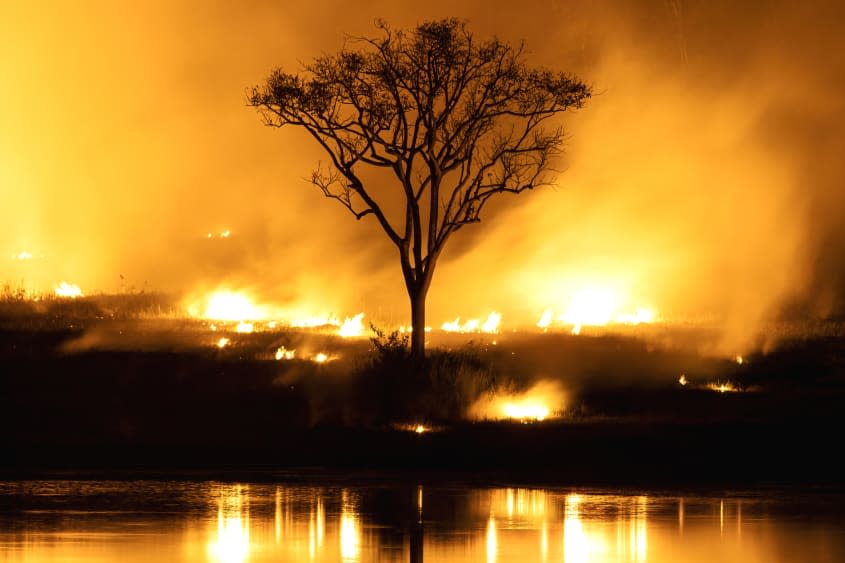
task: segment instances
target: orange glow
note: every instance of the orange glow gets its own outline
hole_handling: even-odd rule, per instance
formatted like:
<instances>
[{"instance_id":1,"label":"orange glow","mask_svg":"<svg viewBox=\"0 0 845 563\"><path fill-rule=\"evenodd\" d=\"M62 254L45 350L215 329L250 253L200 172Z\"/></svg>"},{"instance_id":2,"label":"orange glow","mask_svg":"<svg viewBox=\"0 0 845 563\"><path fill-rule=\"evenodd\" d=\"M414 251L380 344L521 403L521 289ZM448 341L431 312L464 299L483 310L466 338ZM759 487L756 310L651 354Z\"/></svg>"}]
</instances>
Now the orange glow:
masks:
<instances>
[{"instance_id":1,"label":"orange glow","mask_svg":"<svg viewBox=\"0 0 845 563\"><path fill-rule=\"evenodd\" d=\"M316 363L325 363L331 360L332 358L326 354L321 352L313 356L312 360Z\"/></svg>"},{"instance_id":2,"label":"orange glow","mask_svg":"<svg viewBox=\"0 0 845 563\"><path fill-rule=\"evenodd\" d=\"M229 339L225 337L222 337L217 341L216 346L221 349L225 347L230 344L230 339Z\"/></svg>"},{"instance_id":3,"label":"orange glow","mask_svg":"<svg viewBox=\"0 0 845 563\"><path fill-rule=\"evenodd\" d=\"M59 285L54 288L55 295L60 297L71 298L75 298L80 297L83 295L81 290L79 286L74 284L70 284L66 281L62 281Z\"/></svg>"}]
</instances>

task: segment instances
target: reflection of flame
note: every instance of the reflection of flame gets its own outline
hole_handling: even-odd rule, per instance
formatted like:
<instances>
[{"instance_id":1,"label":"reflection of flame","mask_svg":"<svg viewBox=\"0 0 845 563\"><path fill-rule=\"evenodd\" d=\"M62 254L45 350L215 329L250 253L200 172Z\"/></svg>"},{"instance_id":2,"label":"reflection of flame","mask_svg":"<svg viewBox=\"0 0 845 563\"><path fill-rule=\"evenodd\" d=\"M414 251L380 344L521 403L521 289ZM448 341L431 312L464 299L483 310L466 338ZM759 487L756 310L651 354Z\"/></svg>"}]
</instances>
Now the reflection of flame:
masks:
<instances>
[{"instance_id":1,"label":"reflection of flame","mask_svg":"<svg viewBox=\"0 0 845 563\"><path fill-rule=\"evenodd\" d=\"M82 296L82 292L79 286L74 284L70 284L66 281L62 281L59 285L55 287L54 291L56 296L70 298L76 298Z\"/></svg>"},{"instance_id":2,"label":"reflection of flame","mask_svg":"<svg viewBox=\"0 0 845 563\"><path fill-rule=\"evenodd\" d=\"M347 491L343 489L342 494L340 528L340 553L342 561L347 562L355 562L360 561L360 549L361 535L360 528L356 511Z\"/></svg>"},{"instance_id":3,"label":"reflection of flame","mask_svg":"<svg viewBox=\"0 0 845 563\"><path fill-rule=\"evenodd\" d=\"M494 562L496 558L497 546L496 526L494 517L491 515L488 521L486 533L486 543L487 559L488 563Z\"/></svg>"},{"instance_id":4,"label":"reflection of flame","mask_svg":"<svg viewBox=\"0 0 845 563\"><path fill-rule=\"evenodd\" d=\"M230 291L218 291L212 295L209 299L205 314L206 318L218 320L238 321L253 320L264 318L264 312L254 305L250 299L244 294Z\"/></svg>"},{"instance_id":5,"label":"reflection of flame","mask_svg":"<svg viewBox=\"0 0 845 563\"><path fill-rule=\"evenodd\" d=\"M339 329L338 334L343 337L361 337L364 333L364 327L362 321L365 313L359 313L352 318L347 317Z\"/></svg>"},{"instance_id":6,"label":"reflection of flame","mask_svg":"<svg viewBox=\"0 0 845 563\"><path fill-rule=\"evenodd\" d=\"M217 524L217 532L215 540L208 545L210 554L218 561L222 563L240 563L246 560L249 552L249 513L248 506L244 509L241 487L237 486L227 495L219 499L218 503Z\"/></svg>"}]
</instances>

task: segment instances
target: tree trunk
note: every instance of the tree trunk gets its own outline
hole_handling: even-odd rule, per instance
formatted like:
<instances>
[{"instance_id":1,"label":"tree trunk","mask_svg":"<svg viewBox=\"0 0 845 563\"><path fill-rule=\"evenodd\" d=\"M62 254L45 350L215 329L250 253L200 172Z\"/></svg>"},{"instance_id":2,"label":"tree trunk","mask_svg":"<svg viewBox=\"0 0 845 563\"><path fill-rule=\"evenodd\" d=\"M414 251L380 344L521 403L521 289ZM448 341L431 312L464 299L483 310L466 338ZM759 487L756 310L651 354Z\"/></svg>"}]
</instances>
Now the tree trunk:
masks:
<instances>
[{"instance_id":1,"label":"tree trunk","mask_svg":"<svg viewBox=\"0 0 845 563\"><path fill-rule=\"evenodd\" d=\"M412 318L411 347L411 357L414 362L421 364L424 359L425 353L425 340L426 336L425 329L425 305L427 292L427 288L423 288L409 293L411 305Z\"/></svg>"}]
</instances>

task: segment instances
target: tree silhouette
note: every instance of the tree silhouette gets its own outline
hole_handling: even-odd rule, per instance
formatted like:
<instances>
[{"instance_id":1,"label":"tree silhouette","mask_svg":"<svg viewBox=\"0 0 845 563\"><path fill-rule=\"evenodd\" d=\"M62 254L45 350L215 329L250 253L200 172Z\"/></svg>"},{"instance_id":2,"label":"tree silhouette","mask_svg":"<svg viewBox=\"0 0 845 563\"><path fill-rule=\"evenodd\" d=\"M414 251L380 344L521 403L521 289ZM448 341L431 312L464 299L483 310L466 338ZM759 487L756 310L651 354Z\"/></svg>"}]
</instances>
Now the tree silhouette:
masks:
<instances>
[{"instance_id":1,"label":"tree silhouette","mask_svg":"<svg viewBox=\"0 0 845 563\"><path fill-rule=\"evenodd\" d=\"M565 134L553 118L570 108L580 108L591 94L588 86L569 74L531 67L525 63L523 49L494 38L478 42L463 21L454 18L423 23L408 31L395 30L377 21L378 37L350 37L339 54L319 56L296 75L278 69L249 93L248 104L258 109L268 127L299 126L309 133L329 157L329 166L318 166L310 180L327 197L336 200L359 219L372 214L397 249L412 312L411 355L419 361L424 357L425 302L437 261L449 237L465 225L477 222L486 203L496 194L521 192L554 182L553 159L561 153Z\"/></svg>"}]
</instances>

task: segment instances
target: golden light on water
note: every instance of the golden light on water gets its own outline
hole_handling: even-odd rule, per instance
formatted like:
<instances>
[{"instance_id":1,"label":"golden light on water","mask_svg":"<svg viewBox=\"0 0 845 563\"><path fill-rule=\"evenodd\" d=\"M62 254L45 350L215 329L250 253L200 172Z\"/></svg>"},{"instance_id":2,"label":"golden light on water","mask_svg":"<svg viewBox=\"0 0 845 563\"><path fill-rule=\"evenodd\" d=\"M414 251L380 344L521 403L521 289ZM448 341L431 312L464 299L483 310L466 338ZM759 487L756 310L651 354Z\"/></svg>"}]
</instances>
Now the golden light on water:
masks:
<instances>
[{"instance_id":1,"label":"golden light on water","mask_svg":"<svg viewBox=\"0 0 845 563\"><path fill-rule=\"evenodd\" d=\"M496 523L494 517L491 515L488 520L486 531L486 559L488 563L492 563L496 561L498 543L497 538Z\"/></svg>"},{"instance_id":2,"label":"golden light on water","mask_svg":"<svg viewBox=\"0 0 845 563\"><path fill-rule=\"evenodd\" d=\"M217 525L213 540L208 545L208 550L212 560L222 563L241 563L247 560L250 548L250 522L248 497L244 495L240 486L235 486L218 500Z\"/></svg>"},{"instance_id":3,"label":"golden light on water","mask_svg":"<svg viewBox=\"0 0 845 563\"><path fill-rule=\"evenodd\" d=\"M80 297L83 295L79 285L71 284L65 281L63 281L53 289L56 296L66 298L75 298Z\"/></svg>"},{"instance_id":4,"label":"golden light on water","mask_svg":"<svg viewBox=\"0 0 845 563\"><path fill-rule=\"evenodd\" d=\"M341 560L346 563L351 563L360 561L361 553L361 531L358 516L351 496L346 490L342 491L339 540L340 542L340 552Z\"/></svg>"}]
</instances>

